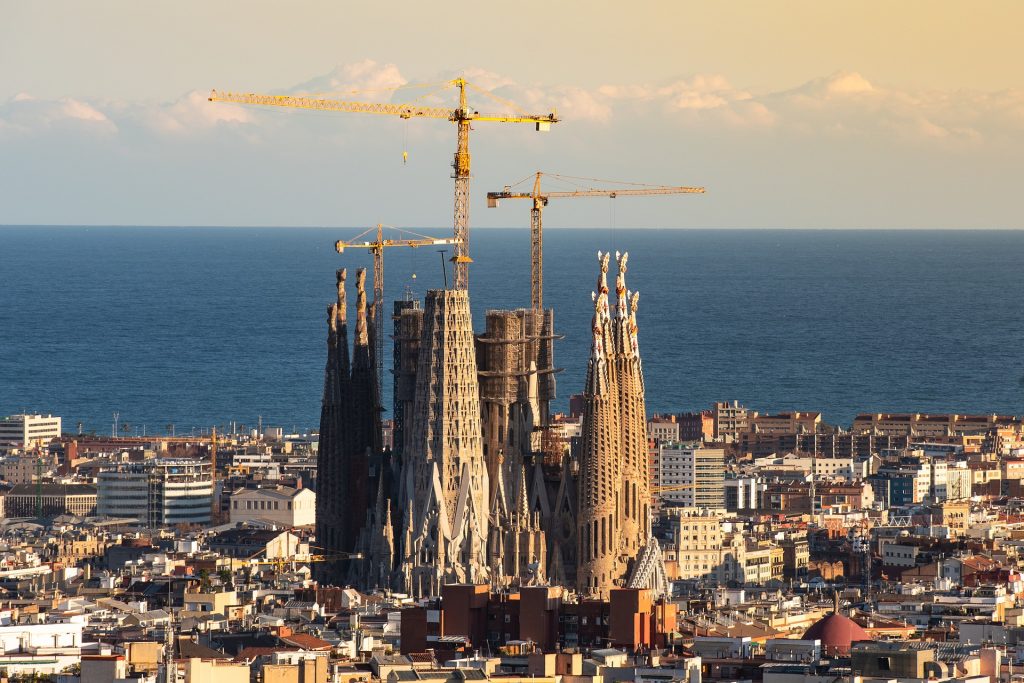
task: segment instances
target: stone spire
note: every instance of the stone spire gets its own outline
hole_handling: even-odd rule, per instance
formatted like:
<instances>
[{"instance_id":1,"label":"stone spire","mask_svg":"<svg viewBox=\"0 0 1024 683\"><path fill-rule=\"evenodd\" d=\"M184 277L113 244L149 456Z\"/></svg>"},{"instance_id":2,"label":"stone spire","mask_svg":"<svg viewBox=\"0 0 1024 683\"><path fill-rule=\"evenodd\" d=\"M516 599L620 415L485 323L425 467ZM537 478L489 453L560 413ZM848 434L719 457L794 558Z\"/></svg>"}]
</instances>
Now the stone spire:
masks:
<instances>
[{"instance_id":1,"label":"stone spire","mask_svg":"<svg viewBox=\"0 0 1024 683\"><path fill-rule=\"evenodd\" d=\"M347 270L343 268L336 271L336 282L337 298L335 319L338 332L338 350L339 354L338 363L339 370L344 379L346 387L350 376L350 365L349 358L346 290Z\"/></svg>"},{"instance_id":2,"label":"stone spire","mask_svg":"<svg viewBox=\"0 0 1024 683\"><path fill-rule=\"evenodd\" d=\"M336 275L337 300L328 307L327 320L328 325L327 356L321 414L318 453L318 489L322 492L338 492L334 495L317 495L316 530L318 543L330 552L349 552L357 538L357 532L351 529L348 520L350 509L343 504L343 488L348 480L346 456L349 448L349 434L347 417L350 383L345 292L346 271L340 268ZM324 565L319 569L325 582L336 582L343 576L340 564L332 562Z\"/></svg>"},{"instance_id":3,"label":"stone spire","mask_svg":"<svg viewBox=\"0 0 1024 683\"><path fill-rule=\"evenodd\" d=\"M616 345L614 360L618 394L620 443L624 473L621 492L622 523L620 547L628 558L635 558L643 547L647 544L650 502L646 416L641 365L637 356L635 308L631 308L626 282L628 253L617 254L616 301L617 316L614 322Z\"/></svg>"},{"instance_id":4,"label":"stone spire","mask_svg":"<svg viewBox=\"0 0 1024 683\"><path fill-rule=\"evenodd\" d=\"M584 393L577 513L577 584L579 592L586 597L607 597L610 588L623 585L645 585L662 591L666 575L659 547L651 535L647 432L643 374L638 351L636 318L637 296L628 291L626 281L628 254L616 252L617 270L615 282L615 318L610 318L607 281L609 255L599 253L598 291L594 293L593 340Z\"/></svg>"},{"instance_id":5,"label":"stone spire","mask_svg":"<svg viewBox=\"0 0 1024 683\"><path fill-rule=\"evenodd\" d=\"M337 317L342 324L347 324L347 313L346 290L347 269L342 268L336 271L337 307Z\"/></svg>"},{"instance_id":6,"label":"stone spire","mask_svg":"<svg viewBox=\"0 0 1024 683\"><path fill-rule=\"evenodd\" d=\"M346 405L346 416L348 435L345 457L345 480L338 492L342 495L349 538L356 540L364 529L368 511L372 511L378 482L371 478L371 462L379 458L381 439L380 416L378 409L377 386L369 336L365 282L365 269L358 269L356 275L356 326L353 343L351 374Z\"/></svg>"},{"instance_id":7,"label":"stone spire","mask_svg":"<svg viewBox=\"0 0 1024 683\"><path fill-rule=\"evenodd\" d=\"M529 508L529 500L526 482L527 476L525 467L519 467L519 486L517 492L515 523L518 528L524 529L530 526L531 518Z\"/></svg>"},{"instance_id":8,"label":"stone spire","mask_svg":"<svg viewBox=\"0 0 1024 683\"><path fill-rule=\"evenodd\" d=\"M608 362L608 353L612 348L612 333L609 314L607 278L609 255L598 252L599 269L597 291L592 294L594 304L591 357L588 363L581 434L582 441L578 493L577 534L577 586L581 595L588 597L606 597L609 589L621 578L622 571L618 551L621 519L618 496L620 486L619 447L619 401L613 363Z\"/></svg>"},{"instance_id":9,"label":"stone spire","mask_svg":"<svg viewBox=\"0 0 1024 683\"><path fill-rule=\"evenodd\" d=\"M489 533L488 504L488 474L482 446L480 401L474 338L467 290L430 290L425 300L410 436L405 455L404 498L413 501L414 508L408 522L414 526L403 552L406 565L402 574L409 575L414 595L438 594L442 582L478 582L488 579L487 544Z\"/></svg>"}]
</instances>

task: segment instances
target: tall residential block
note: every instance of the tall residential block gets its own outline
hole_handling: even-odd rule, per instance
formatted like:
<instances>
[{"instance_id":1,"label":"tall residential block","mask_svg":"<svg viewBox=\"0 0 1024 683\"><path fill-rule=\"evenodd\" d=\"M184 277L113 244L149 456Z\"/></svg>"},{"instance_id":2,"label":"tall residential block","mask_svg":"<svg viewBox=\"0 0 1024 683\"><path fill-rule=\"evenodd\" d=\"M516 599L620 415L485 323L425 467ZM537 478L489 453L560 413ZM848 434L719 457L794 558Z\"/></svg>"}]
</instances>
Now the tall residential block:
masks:
<instances>
[{"instance_id":1,"label":"tall residential block","mask_svg":"<svg viewBox=\"0 0 1024 683\"><path fill-rule=\"evenodd\" d=\"M660 497L663 504L672 504L687 507L716 509L725 508L725 450L718 448L707 448L678 444L667 444L660 446L657 461L660 469L659 478L662 489Z\"/></svg>"},{"instance_id":2,"label":"tall residential block","mask_svg":"<svg viewBox=\"0 0 1024 683\"><path fill-rule=\"evenodd\" d=\"M61 417L49 415L31 414L17 414L0 419L0 450L33 448L47 445L53 440L61 437Z\"/></svg>"}]
</instances>

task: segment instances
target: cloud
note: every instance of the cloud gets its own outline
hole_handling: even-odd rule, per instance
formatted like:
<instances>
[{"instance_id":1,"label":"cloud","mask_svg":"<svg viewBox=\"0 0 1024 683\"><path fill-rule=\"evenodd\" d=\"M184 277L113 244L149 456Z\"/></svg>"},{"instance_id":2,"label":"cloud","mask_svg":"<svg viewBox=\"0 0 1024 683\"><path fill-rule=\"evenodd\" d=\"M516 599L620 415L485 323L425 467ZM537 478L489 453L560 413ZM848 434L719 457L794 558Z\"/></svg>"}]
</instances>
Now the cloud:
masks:
<instances>
[{"instance_id":1,"label":"cloud","mask_svg":"<svg viewBox=\"0 0 1024 683\"><path fill-rule=\"evenodd\" d=\"M300 84L287 88L283 92L287 94L320 95L358 94L391 90L408 84L408 80L403 76L395 64L380 64L373 60L367 59L358 62L336 66L332 71Z\"/></svg>"},{"instance_id":2,"label":"cloud","mask_svg":"<svg viewBox=\"0 0 1024 683\"><path fill-rule=\"evenodd\" d=\"M220 124L251 124L254 120L253 113L243 106L225 103L209 103L207 92L193 91L170 103L126 108L125 115L135 119L159 133L182 135L207 130Z\"/></svg>"},{"instance_id":3,"label":"cloud","mask_svg":"<svg viewBox=\"0 0 1024 683\"><path fill-rule=\"evenodd\" d=\"M663 83L604 84L594 89L573 84L525 84L483 68L470 68L460 73L477 87L470 94L472 105L481 111L500 113L546 113L556 109L563 121L606 128L619 124L665 127L667 135L675 125L698 130L743 129L814 138L873 138L900 144L968 148L982 144L1019 139L1024 128L1024 90L1008 90L995 92L916 90L883 85L856 71L840 71L783 89L760 91L739 87L720 74L699 74ZM193 91L166 102L96 101L72 98L44 100L23 92L0 104L0 129L6 137L66 129L93 136L140 130L152 136L196 136L226 130L250 136L265 128L293 125L252 108L207 101L205 92ZM414 88L397 65L366 60L335 66L331 71L278 92L332 95L372 101L402 101L412 98L442 106L454 106L454 92L444 92L443 83L455 75L451 73L427 75L423 80L434 84L427 89ZM325 139L326 144L337 144L338 137Z\"/></svg>"},{"instance_id":4,"label":"cloud","mask_svg":"<svg viewBox=\"0 0 1024 683\"><path fill-rule=\"evenodd\" d=\"M117 132L117 126L106 114L92 104L73 98L63 98L51 100L38 99L28 93L21 92L17 94L5 103L0 103L0 129L8 132L25 134L50 130L72 130L77 129L90 134L111 134Z\"/></svg>"}]
</instances>

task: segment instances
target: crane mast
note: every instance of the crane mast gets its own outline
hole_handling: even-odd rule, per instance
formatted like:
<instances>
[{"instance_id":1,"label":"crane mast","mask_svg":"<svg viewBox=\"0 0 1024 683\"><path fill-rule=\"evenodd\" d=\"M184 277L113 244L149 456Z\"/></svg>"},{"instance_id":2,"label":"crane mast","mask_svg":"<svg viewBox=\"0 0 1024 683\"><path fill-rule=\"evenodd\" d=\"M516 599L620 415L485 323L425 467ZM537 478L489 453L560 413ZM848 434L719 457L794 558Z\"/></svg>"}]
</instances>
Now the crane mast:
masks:
<instances>
[{"instance_id":1,"label":"crane mast","mask_svg":"<svg viewBox=\"0 0 1024 683\"><path fill-rule=\"evenodd\" d=\"M531 306L536 315L543 310L543 252L542 211L548 200L540 195L540 185L541 173L537 172L533 192L533 205L531 211Z\"/></svg>"},{"instance_id":2,"label":"crane mast","mask_svg":"<svg viewBox=\"0 0 1024 683\"><path fill-rule=\"evenodd\" d=\"M460 76L444 85L459 88L459 108L424 107L405 104L355 102L305 97L212 91L208 99L212 102L226 102L230 103L397 116L404 119L418 117L450 120L457 125L457 145L453 163L454 193L453 231L455 254L452 259L454 267L454 288L468 289L468 265L473 262L469 255L469 193L470 169L469 135L473 121L534 124L538 132L548 131L551 124L560 121L554 112L544 115L522 114L485 114L470 108L467 101L466 89L473 86ZM479 91L495 99L500 99L484 91Z\"/></svg>"},{"instance_id":3,"label":"crane mast","mask_svg":"<svg viewBox=\"0 0 1024 683\"><path fill-rule=\"evenodd\" d=\"M454 223L455 253L453 258L454 270L454 289L468 289L468 266L472 261L469 255L468 233L469 219L469 199L470 161L469 142L470 122L467 115L466 95L464 81L458 79L462 82L460 86L460 105L457 111L457 148L453 163L455 184L454 201Z\"/></svg>"},{"instance_id":4,"label":"crane mast","mask_svg":"<svg viewBox=\"0 0 1024 683\"><path fill-rule=\"evenodd\" d=\"M534 184L531 192L513 192L511 186L507 186L501 191L487 193L488 207L493 208L498 207L500 199L532 199L531 218L531 307L536 312L543 311L543 230L542 217L543 211L551 198L609 197L645 195L700 194L706 192L704 187L643 185L628 183L637 187L622 189L583 188L569 191L542 192L541 180L544 173L539 171L534 174ZM547 174L555 178L574 180L592 180L589 179ZM597 181L596 182L612 183L615 181Z\"/></svg>"}]
</instances>

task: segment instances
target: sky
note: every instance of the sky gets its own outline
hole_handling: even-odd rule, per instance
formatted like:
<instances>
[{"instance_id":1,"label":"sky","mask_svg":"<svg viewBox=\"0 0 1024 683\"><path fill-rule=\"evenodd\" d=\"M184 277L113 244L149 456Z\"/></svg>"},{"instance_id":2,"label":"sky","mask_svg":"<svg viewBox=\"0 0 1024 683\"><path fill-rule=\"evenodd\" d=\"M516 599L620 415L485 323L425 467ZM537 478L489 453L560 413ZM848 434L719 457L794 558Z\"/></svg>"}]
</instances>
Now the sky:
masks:
<instances>
[{"instance_id":1,"label":"sky","mask_svg":"<svg viewBox=\"0 0 1024 683\"><path fill-rule=\"evenodd\" d=\"M545 215L545 227L1024 228L1018 197L1024 170L1024 4L1012 0L863 2L777 1L693 2L538 2L446 4L418 2L350 3L331 1L0 0L0 224L336 226L391 225L413 229L451 226L454 126L444 121L246 107L207 102L209 90L322 95L353 100L454 104L453 91L409 86L442 83L458 75L531 113L557 112L562 120L544 135L520 124L477 123L470 139L473 162L471 225L479 227L528 225L528 205L515 201L487 210L483 195L539 171L609 181L706 186L707 195L552 201ZM503 106L475 92L470 101L484 111Z\"/></svg>"}]
</instances>

